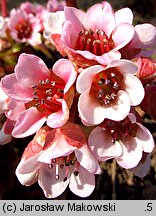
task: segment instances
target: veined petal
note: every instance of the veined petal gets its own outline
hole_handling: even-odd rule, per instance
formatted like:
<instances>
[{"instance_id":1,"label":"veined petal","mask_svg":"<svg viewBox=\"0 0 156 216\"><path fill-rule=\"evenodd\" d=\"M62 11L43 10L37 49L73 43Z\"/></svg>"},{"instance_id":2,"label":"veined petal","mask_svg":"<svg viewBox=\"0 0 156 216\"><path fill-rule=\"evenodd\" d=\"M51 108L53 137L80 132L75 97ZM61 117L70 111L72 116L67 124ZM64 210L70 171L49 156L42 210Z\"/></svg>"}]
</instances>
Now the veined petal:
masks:
<instances>
[{"instance_id":1,"label":"veined petal","mask_svg":"<svg viewBox=\"0 0 156 216\"><path fill-rule=\"evenodd\" d=\"M58 170L59 175L59 179L57 181L55 172L56 168L55 165L52 169L48 168L48 164L42 164L40 167L39 173L38 182L40 186L43 190L44 193L47 198L54 198L60 195L64 192L67 187L69 183L69 178L65 181L63 181L65 176L65 169L60 169L62 168L58 167L59 171Z\"/></svg>"},{"instance_id":2,"label":"veined petal","mask_svg":"<svg viewBox=\"0 0 156 216\"><path fill-rule=\"evenodd\" d=\"M89 172L84 168L81 166L80 165L78 169L79 173L76 177L72 172L70 179L69 187L72 192L77 195L81 197L86 197L90 195L93 191L95 187L95 178L94 174L93 174Z\"/></svg>"},{"instance_id":3,"label":"veined petal","mask_svg":"<svg viewBox=\"0 0 156 216\"><path fill-rule=\"evenodd\" d=\"M2 84L2 91L3 89L5 93L11 98L15 100L20 101L26 102L32 100L33 96L33 94L31 93L33 93L32 89L25 87L20 83L17 80L15 76L15 74L9 74L2 78L1 82Z\"/></svg>"},{"instance_id":4,"label":"veined petal","mask_svg":"<svg viewBox=\"0 0 156 216\"><path fill-rule=\"evenodd\" d=\"M31 135L41 128L45 121L46 121L46 117L41 114L35 107L32 107L28 109L21 113L18 119L12 132L12 135L17 138L27 137L27 136Z\"/></svg>"},{"instance_id":5,"label":"veined petal","mask_svg":"<svg viewBox=\"0 0 156 216\"><path fill-rule=\"evenodd\" d=\"M43 60L36 56L35 55L22 53L19 57L17 65L15 67L15 71L16 77L20 84L28 88L30 88L32 87L39 82L39 80L45 79L49 77L50 76L50 72L43 61Z\"/></svg>"},{"instance_id":6,"label":"veined petal","mask_svg":"<svg viewBox=\"0 0 156 216\"><path fill-rule=\"evenodd\" d=\"M140 80L136 77L130 74L127 74L124 79L125 87L124 91L127 93L130 99L130 104L133 106L139 105L143 99L144 97L144 89Z\"/></svg>"}]
</instances>

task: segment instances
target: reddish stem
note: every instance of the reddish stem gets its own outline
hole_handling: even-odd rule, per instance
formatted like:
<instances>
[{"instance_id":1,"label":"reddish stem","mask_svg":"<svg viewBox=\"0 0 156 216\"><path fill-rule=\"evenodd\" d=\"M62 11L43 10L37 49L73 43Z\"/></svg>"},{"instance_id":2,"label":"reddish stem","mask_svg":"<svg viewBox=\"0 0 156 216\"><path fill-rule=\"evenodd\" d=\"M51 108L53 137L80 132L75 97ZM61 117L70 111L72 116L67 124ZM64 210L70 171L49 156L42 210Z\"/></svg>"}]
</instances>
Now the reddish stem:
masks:
<instances>
[{"instance_id":1,"label":"reddish stem","mask_svg":"<svg viewBox=\"0 0 156 216\"><path fill-rule=\"evenodd\" d=\"M72 7L76 7L77 9L77 0L66 0L66 5Z\"/></svg>"},{"instance_id":2,"label":"reddish stem","mask_svg":"<svg viewBox=\"0 0 156 216\"><path fill-rule=\"evenodd\" d=\"M3 17L7 17L7 4L6 0L1 0L1 12Z\"/></svg>"}]
</instances>

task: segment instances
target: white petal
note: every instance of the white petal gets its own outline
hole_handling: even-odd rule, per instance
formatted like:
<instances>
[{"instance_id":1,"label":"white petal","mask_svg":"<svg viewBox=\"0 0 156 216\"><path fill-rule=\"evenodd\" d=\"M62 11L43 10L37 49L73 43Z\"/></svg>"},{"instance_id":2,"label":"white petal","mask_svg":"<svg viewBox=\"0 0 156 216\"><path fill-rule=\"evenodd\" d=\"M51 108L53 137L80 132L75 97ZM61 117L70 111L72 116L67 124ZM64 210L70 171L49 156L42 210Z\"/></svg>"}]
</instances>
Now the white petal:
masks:
<instances>
[{"instance_id":1,"label":"white petal","mask_svg":"<svg viewBox=\"0 0 156 216\"><path fill-rule=\"evenodd\" d=\"M125 89L124 89L127 93L130 99L130 104L133 106L139 105L143 99L144 97L144 89L142 84L140 80L136 77L130 74L127 74L124 79L125 85Z\"/></svg>"},{"instance_id":2,"label":"white petal","mask_svg":"<svg viewBox=\"0 0 156 216\"><path fill-rule=\"evenodd\" d=\"M94 174L90 173L85 169L81 166L80 165L78 169L79 173L76 177L73 173L71 176L69 186L70 190L75 194L81 197L86 197L90 195L93 191L95 187L95 178Z\"/></svg>"}]
</instances>

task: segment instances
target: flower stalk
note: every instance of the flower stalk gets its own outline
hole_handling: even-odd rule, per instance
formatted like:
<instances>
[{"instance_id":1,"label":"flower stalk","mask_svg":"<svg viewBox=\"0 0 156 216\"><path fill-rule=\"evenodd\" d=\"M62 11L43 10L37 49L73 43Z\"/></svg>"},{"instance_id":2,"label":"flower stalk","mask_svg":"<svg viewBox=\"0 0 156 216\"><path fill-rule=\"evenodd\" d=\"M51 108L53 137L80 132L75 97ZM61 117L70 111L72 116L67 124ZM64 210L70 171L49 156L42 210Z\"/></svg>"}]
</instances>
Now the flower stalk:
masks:
<instances>
[{"instance_id":1,"label":"flower stalk","mask_svg":"<svg viewBox=\"0 0 156 216\"><path fill-rule=\"evenodd\" d=\"M3 17L7 17L8 14L7 9L7 4L6 0L1 0L1 12Z\"/></svg>"}]
</instances>

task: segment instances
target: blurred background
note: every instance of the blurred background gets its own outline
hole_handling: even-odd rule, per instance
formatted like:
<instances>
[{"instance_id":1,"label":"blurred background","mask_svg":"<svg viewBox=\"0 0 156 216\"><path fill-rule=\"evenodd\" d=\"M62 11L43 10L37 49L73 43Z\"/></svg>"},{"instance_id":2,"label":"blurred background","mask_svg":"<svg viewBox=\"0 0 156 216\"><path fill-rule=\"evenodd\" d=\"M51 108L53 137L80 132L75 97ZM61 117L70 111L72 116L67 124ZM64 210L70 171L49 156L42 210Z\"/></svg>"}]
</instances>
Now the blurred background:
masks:
<instances>
[{"instance_id":1,"label":"blurred background","mask_svg":"<svg viewBox=\"0 0 156 216\"><path fill-rule=\"evenodd\" d=\"M156 150L154 150L152 156L151 167L147 175L142 179L135 176L129 171L127 171L119 167L114 160L110 160L110 161L103 164L103 174L99 176L96 176L96 186L94 191L91 196L84 199L99 199L112 200L110 199L124 200L135 199L139 200L146 199L144 200L152 199L150 200L156 199ZM37 183L29 187L23 186L19 183L15 175L15 170L22 154L24 149L27 145L32 139L30 136L29 138L13 140L12 142L3 146L0 146L0 199L11 199L15 200L36 199L46 199L41 189ZM144 23L147 22L152 24L156 26L156 5L155 0L107 0L113 7L115 11L124 7L129 7L133 11L134 17L134 24ZM150 116L145 116L144 121L144 125L151 131L156 141L156 122L148 117ZM86 10L87 8L96 3L102 1L98 0L78 0L77 3L79 8ZM71 192L67 189L58 199L83 199L78 197ZM8 0L7 3L9 9L16 7L22 2L26 2L27 1L15 0ZM43 0L34 1L32 0L30 2L35 2L43 4L47 4L47 1ZM4 120L1 116L2 123Z\"/></svg>"}]
</instances>

